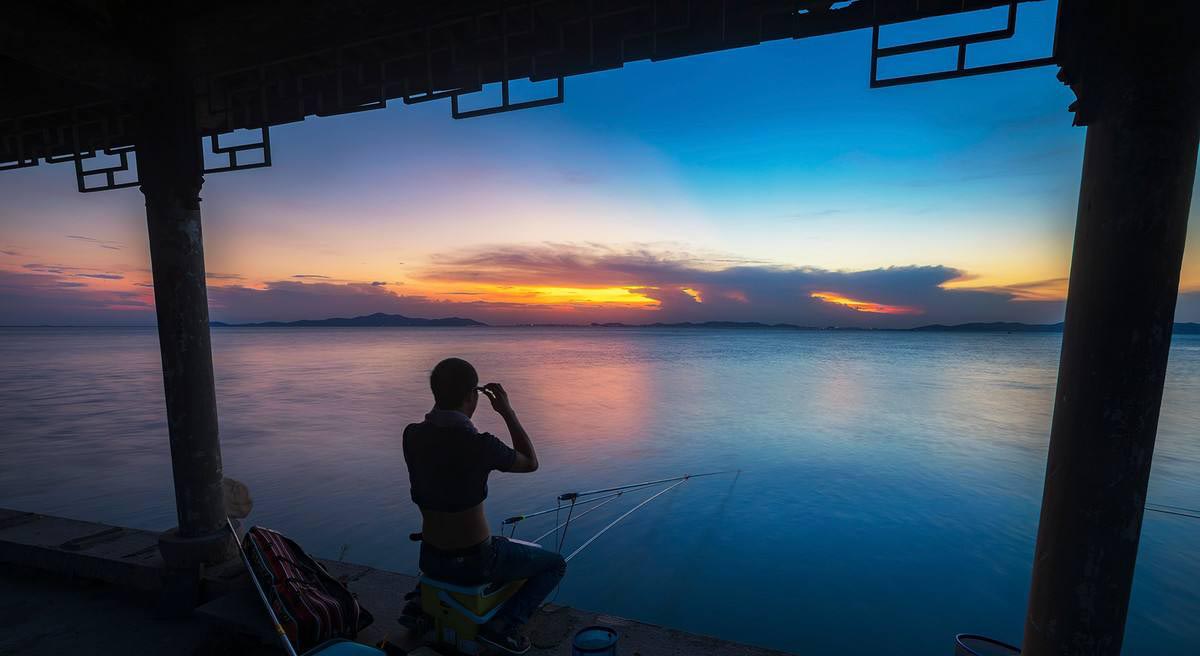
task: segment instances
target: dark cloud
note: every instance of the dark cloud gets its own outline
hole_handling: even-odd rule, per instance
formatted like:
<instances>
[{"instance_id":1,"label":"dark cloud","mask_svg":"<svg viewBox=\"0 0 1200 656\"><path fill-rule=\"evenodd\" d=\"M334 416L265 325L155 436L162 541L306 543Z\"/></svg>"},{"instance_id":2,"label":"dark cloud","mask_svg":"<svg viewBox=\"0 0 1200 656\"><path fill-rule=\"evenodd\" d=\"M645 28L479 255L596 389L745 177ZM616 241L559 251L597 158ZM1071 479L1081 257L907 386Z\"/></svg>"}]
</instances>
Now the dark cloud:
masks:
<instances>
[{"instance_id":1,"label":"dark cloud","mask_svg":"<svg viewBox=\"0 0 1200 656\"><path fill-rule=\"evenodd\" d=\"M104 240L82 235L66 235L66 238L90 243L105 249L114 250L121 250L122 246L121 242L109 240Z\"/></svg>"},{"instance_id":2,"label":"dark cloud","mask_svg":"<svg viewBox=\"0 0 1200 656\"><path fill-rule=\"evenodd\" d=\"M240 274L210 272L206 272L206 280L243 280L244 276Z\"/></svg>"},{"instance_id":3,"label":"dark cloud","mask_svg":"<svg viewBox=\"0 0 1200 656\"><path fill-rule=\"evenodd\" d=\"M271 281L260 287L237 285L212 286L209 291L213 319L232 321L290 320L387 312L426 317L466 316L493 323L624 321L634 322L728 320L783 322L820 326L839 325L898 327L932 323L1007 320L1039 323L1061 321L1063 303L1057 300L1021 301L1035 290L1051 286L1058 281L1034 281L1023 288L947 289L943 284L964 279L964 272L945 266L892 267L860 271L833 271L811 267L786 267L747 263L735 258L704 258L649 248L622 250L596 245L551 244L529 247L506 247L441 256L421 276L443 286L487 284L500 289L524 286L625 287L658 301L658 305L644 308L581 303L540 306L484 300L488 294L463 288L442 294L460 301L440 300L418 295L399 294L377 281L344 283L310 279ZM912 314L884 314L861 312L812 297L819 291L877 304L917 310Z\"/></svg>"},{"instance_id":4,"label":"dark cloud","mask_svg":"<svg viewBox=\"0 0 1200 656\"><path fill-rule=\"evenodd\" d=\"M210 313L213 319L234 322L284 320L341 316L355 316L381 312L423 317L467 316L486 321L496 318L495 310L517 311L518 307L505 304L487 304L487 308L477 304L433 300L426 297L400 295L384 287L364 282L352 283L308 282L292 280L267 282L262 288L237 285L209 287Z\"/></svg>"},{"instance_id":5,"label":"dark cloud","mask_svg":"<svg viewBox=\"0 0 1200 656\"><path fill-rule=\"evenodd\" d=\"M154 320L153 305L146 290L102 290L91 287L84 282L51 273L0 270L0 324L9 325L44 324L152 324Z\"/></svg>"},{"instance_id":6,"label":"dark cloud","mask_svg":"<svg viewBox=\"0 0 1200 656\"><path fill-rule=\"evenodd\" d=\"M1061 320L1063 305L1059 300L1019 300L1030 297L1028 291L1015 289L947 289L944 284L963 279L965 272L945 266L902 266L859 271L834 271L812 267L790 267L755 264L728 264L681 253L660 252L649 249L618 250L606 247L549 244L530 247L513 246L494 248L438 258L424 277L442 282L463 281L475 284L631 288L661 303L652 320L673 321L733 320L795 323L809 325L907 326L928 323L954 323L970 321L1000 321L1051 322ZM866 302L915 310L906 314L867 313L813 298L814 293L826 293Z\"/></svg>"},{"instance_id":7,"label":"dark cloud","mask_svg":"<svg viewBox=\"0 0 1200 656\"><path fill-rule=\"evenodd\" d=\"M294 274L291 278L302 279L318 279L327 280L332 279L328 276L315 274Z\"/></svg>"},{"instance_id":8,"label":"dark cloud","mask_svg":"<svg viewBox=\"0 0 1200 656\"><path fill-rule=\"evenodd\" d=\"M28 270L40 273L61 274L68 270L75 270L74 268L60 265L55 265L36 263L27 263L22 265L22 267Z\"/></svg>"},{"instance_id":9,"label":"dark cloud","mask_svg":"<svg viewBox=\"0 0 1200 656\"><path fill-rule=\"evenodd\" d=\"M290 320L387 312L425 317L465 316L492 323L623 321L630 322L723 320L777 322L819 326L903 327L923 324L992 321L1056 322L1062 320L1064 279L1050 279L1000 287L955 289L970 277L958 269L939 265L890 267L858 271L835 271L811 267L788 267L640 247L625 250L596 245L547 244L523 247L512 246L442 255L417 276L437 283L439 298L396 292L407 287L381 281L347 283L325 279L286 279L252 287L238 282L239 274L210 274L210 279L230 281L208 287L213 319L232 321ZM152 297L144 283L132 283L127 291L90 288L82 279L118 280L121 276L52 264L28 263L20 271L0 270L0 323L124 323L153 321ZM543 306L485 300L495 296L476 287L488 285L497 289L529 287L626 288L657 301L656 305L643 307L579 302ZM816 293L825 293L883 306L916 310L908 315L861 312L812 297ZM1177 321L1200 321L1200 289L1180 293Z\"/></svg>"},{"instance_id":10,"label":"dark cloud","mask_svg":"<svg viewBox=\"0 0 1200 656\"><path fill-rule=\"evenodd\" d=\"M56 276L66 276L107 280L119 280L124 279L123 275L79 267L57 264L27 263L22 265L22 268L35 273Z\"/></svg>"},{"instance_id":11,"label":"dark cloud","mask_svg":"<svg viewBox=\"0 0 1200 656\"><path fill-rule=\"evenodd\" d=\"M374 282L342 283L323 281L281 280L254 287L237 284L209 286L212 319L237 322L351 316L381 312L423 317L465 316L492 323L557 323L734 320L826 325L897 327L925 324L1007 320L1046 323L1062 320L1062 301L1023 301L1017 286L981 290L945 289L942 284L964 278L958 270L944 266L893 267L861 271L831 271L817 268L750 265L712 266L712 261L650 252L590 248L572 249L545 246L443 257L425 276L446 284L467 263L475 275L472 282L485 281L499 288L525 285L627 287L659 301L657 307L639 308L578 303L541 306L483 300L488 294L463 288L446 293L441 300L413 294L405 295ZM129 291L95 289L69 274L0 270L0 323L153 323L153 302L147 283L134 283ZM828 292L874 303L920 309L917 315L888 315L859 312L812 298L813 292ZM1200 321L1200 289L1180 293L1177 321ZM1062 281L1033 281L1022 288L1044 289Z\"/></svg>"},{"instance_id":12,"label":"dark cloud","mask_svg":"<svg viewBox=\"0 0 1200 656\"><path fill-rule=\"evenodd\" d=\"M1000 293L1010 293L1015 300L1032 301L1061 299L1066 295L1068 278L1054 278L1025 282L997 287L982 287L978 289Z\"/></svg>"},{"instance_id":13,"label":"dark cloud","mask_svg":"<svg viewBox=\"0 0 1200 656\"><path fill-rule=\"evenodd\" d=\"M16 257L22 255L18 251L12 250L0 250L0 254L7 256Z\"/></svg>"}]
</instances>

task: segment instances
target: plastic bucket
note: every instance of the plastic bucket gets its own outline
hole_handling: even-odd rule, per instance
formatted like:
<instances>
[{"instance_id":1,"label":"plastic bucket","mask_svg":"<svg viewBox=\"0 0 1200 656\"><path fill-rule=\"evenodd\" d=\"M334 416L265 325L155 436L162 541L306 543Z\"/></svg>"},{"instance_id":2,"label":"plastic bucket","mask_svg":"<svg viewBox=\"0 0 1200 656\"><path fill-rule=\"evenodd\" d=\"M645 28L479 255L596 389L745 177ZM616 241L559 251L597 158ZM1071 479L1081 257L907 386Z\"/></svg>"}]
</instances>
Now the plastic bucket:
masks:
<instances>
[{"instance_id":1,"label":"plastic bucket","mask_svg":"<svg viewBox=\"0 0 1200 656\"><path fill-rule=\"evenodd\" d=\"M1016 647L984 636L969 634L958 634L955 641L955 656L1017 656L1022 652Z\"/></svg>"},{"instance_id":2,"label":"plastic bucket","mask_svg":"<svg viewBox=\"0 0 1200 656\"><path fill-rule=\"evenodd\" d=\"M617 655L618 635L614 629L602 626L590 626L582 629L575 634L572 643L572 656L588 656Z\"/></svg>"}]
</instances>

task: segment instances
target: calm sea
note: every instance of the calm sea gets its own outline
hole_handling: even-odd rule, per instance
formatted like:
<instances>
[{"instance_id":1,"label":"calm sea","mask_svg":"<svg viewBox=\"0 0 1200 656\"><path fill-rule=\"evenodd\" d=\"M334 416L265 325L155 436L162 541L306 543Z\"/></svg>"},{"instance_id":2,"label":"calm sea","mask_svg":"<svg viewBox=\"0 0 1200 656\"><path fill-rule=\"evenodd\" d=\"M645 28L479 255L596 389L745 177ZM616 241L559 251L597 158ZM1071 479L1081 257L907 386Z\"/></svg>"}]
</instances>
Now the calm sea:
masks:
<instances>
[{"instance_id":1,"label":"calm sea","mask_svg":"<svg viewBox=\"0 0 1200 656\"><path fill-rule=\"evenodd\" d=\"M1060 336L629 329L223 329L213 331L225 472L250 485L256 505L250 521L283 530L317 554L413 573L416 549L405 537L418 526L398 442L404 425L429 410L426 373L438 359L455 354L473 361L486 381L503 382L538 448L542 469L533 475L493 475L488 510L496 525L505 516L554 506L557 493L709 470L741 468L741 474L692 480L636 512L573 561L557 601L741 641L811 654L949 653L955 632L973 631L1019 643L1040 499ZM150 329L0 329L0 506L154 529L175 524L156 334ZM1200 520L1147 512L1126 640L1128 654L1194 653L1200 638ZM1156 503L1200 507L1200 337L1180 335L1174 342L1149 497ZM636 503L631 494L572 525L568 549ZM531 538L553 526L553 515L528 522L516 536ZM476 423L503 436L503 423L482 407Z\"/></svg>"}]
</instances>

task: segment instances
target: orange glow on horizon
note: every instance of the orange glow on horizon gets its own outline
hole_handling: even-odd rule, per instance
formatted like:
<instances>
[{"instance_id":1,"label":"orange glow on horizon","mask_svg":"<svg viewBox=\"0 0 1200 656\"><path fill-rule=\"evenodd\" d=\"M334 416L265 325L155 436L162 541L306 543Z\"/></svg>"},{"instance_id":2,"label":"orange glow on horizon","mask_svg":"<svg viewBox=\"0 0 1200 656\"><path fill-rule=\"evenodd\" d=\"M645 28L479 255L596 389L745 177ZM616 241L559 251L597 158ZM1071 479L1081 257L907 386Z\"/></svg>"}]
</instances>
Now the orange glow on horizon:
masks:
<instances>
[{"instance_id":1,"label":"orange glow on horizon","mask_svg":"<svg viewBox=\"0 0 1200 656\"><path fill-rule=\"evenodd\" d=\"M480 285L466 288L455 286L454 291L443 294L435 292L432 296L447 300L463 301L464 297L473 300L498 303L509 303L536 306L563 305L600 305L614 307L635 307L642 308L657 307L661 302L644 294L647 288L635 287L605 287L601 288L511 285Z\"/></svg>"},{"instance_id":2,"label":"orange glow on horizon","mask_svg":"<svg viewBox=\"0 0 1200 656\"><path fill-rule=\"evenodd\" d=\"M911 307L890 305L855 299L832 292L812 292L810 296L821 301L845 307L858 312L877 314L897 315L920 314L924 312L920 309Z\"/></svg>"},{"instance_id":3,"label":"orange glow on horizon","mask_svg":"<svg viewBox=\"0 0 1200 656\"><path fill-rule=\"evenodd\" d=\"M1024 280L997 285L979 284L979 281L967 279L951 281L943 285L943 289L1009 294L1013 301L1064 301L1067 295L1068 281L1066 277L1060 277L1041 280ZM1181 292L1185 291L1181 285Z\"/></svg>"}]
</instances>

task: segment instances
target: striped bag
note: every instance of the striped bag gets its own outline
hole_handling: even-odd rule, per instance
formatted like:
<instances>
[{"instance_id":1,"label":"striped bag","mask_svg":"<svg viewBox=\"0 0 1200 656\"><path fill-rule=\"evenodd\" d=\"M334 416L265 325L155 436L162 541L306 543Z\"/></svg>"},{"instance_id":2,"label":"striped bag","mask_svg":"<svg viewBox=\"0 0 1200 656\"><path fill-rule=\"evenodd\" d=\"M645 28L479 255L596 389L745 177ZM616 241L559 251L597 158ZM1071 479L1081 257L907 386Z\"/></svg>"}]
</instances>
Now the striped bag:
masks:
<instances>
[{"instance_id":1,"label":"striped bag","mask_svg":"<svg viewBox=\"0 0 1200 656\"><path fill-rule=\"evenodd\" d=\"M357 599L344 585L329 574L326 569L292 540L275 531L260 527L251 527L242 543L254 575L258 579L290 641L301 652L332 638L353 639L359 631L373 623L372 615L358 604Z\"/></svg>"}]
</instances>

